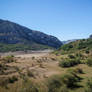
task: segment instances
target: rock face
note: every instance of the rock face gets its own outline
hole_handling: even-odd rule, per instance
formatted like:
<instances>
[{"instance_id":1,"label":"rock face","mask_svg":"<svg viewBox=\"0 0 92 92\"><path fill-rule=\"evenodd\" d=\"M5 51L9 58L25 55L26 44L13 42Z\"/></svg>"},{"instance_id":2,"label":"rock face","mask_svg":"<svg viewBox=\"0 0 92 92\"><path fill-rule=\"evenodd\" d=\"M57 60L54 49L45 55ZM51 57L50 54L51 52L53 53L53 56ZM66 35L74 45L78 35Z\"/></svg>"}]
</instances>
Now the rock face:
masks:
<instances>
[{"instance_id":1,"label":"rock face","mask_svg":"<svg viewBox=\"0 0 92 92\"><path fill-rule=\"evenodd\" d=\"M0 43L15 44L19 43L28 44L32 45L33 43L45 45L56 48L59 48L62 44L62 42L55 37L50 35L45 34L41 32L32 30L18 24L8 21L2 20L0 18Z\"/></svg>"}]
</instances>

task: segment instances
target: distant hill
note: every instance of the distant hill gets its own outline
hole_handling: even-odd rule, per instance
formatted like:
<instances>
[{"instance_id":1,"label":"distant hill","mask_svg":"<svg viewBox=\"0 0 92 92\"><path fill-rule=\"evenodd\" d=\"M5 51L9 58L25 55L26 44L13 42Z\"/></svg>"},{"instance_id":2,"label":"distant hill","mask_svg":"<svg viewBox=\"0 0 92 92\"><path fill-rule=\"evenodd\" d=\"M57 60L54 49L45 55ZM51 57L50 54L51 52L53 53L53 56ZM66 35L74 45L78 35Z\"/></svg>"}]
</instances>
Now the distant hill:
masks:
<instances>
[{"instance_id":1,"label":"distant hill","mask_svg":"<svg viewBox=\"0 0 92 92\"><path fill-rule=\"evenodd\" d=\"M76 41L78 39L71 39L73 40L62 41L63 44L68 44L68 43Z\"/></svg>"},{"instance_id":2,"label":"distant hill","mask_svg":"<svg viewBox=\"0 0 92 92\"><path fill-rule=\"evenodd\" d=\"M90 38L92 38L92 35L90 35Z\"/></svg>"},{"instance_id":3,"label":"distant hill","mask_svg":"<svg viewBox=\"0 0 92 92\"><path fill-rule=\"evenodd\" d=\"M14 46L14 49L18 50L27 49L41 49L51 47L55 48L59 48L62 44L62 42L55 37L50 35L48 35L44 33L37 31L35 31L20 25L9 21L3 20L0 19L0 46L1 50L0 50L1 52L3 48L5 52L6 50L5 51L6 47L9 48L11 48L8 50L11 50L12 47L12 50ZM4 48L3 46L4 44Z\"/></svg>"},{"instance_id":4,"label":"distant hill","mask_svg":"<svg viewBox=\"0 0 92 92\"><path fill-rule=\"evenodd\" d=\"M84 39L75 41L64 45L59 48L56 52L60 54L60 53L63 54L73 53L80 52L92 51L92 39L88 38L90 39Z\"/></svg>"}]
</instances>

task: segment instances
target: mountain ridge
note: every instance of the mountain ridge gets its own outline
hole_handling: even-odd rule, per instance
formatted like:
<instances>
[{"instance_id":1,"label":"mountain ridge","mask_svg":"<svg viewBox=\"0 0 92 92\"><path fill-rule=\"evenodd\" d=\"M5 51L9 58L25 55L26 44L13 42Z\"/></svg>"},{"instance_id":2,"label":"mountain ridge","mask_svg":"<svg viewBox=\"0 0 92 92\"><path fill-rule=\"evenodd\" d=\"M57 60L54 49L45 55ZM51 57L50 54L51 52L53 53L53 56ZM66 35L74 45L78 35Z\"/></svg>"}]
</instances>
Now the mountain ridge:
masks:
<instances>
[{"instance_id":1,"label":"mountain ridge","mask_svg":"<svg viewBox=\"0 0 92 92\"><path fill-rule=\"evenodd\" d=\"M55 48L59 48L62 44L62 42L57 38L53 36L45 34L45 33L38 31L33 30L28 28L24 26L22 26L19 24L6 20L4 20L0 19L0 43L9 44L31 44L29 45L38 44L44 45Z\"/></svg>"}]
</instances>

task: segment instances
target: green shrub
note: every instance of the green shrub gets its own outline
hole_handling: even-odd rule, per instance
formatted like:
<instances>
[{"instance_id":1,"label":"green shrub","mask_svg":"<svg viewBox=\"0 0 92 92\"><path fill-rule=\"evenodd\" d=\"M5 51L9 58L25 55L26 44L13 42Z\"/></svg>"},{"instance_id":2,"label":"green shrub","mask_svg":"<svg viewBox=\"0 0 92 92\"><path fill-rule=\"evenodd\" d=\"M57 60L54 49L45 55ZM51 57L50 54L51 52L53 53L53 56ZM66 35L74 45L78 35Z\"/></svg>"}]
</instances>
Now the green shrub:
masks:
<instances>
[{"instance_id":1,"label":"green shrub","mask_svg":"<svg viewBox=\"0 0 92 92\"><path fill-rule=\"evenodd\" d=\"M67 72L75 74L84 74L83 69L81 68L76 68L74 69L68 69Z\"/></svg>"},{"instance_id":2,"label":"green shrub","mask_svg":"<svg viewBox=\"0 0 92 92\"><path fill-rule=\"evenodd\" d=\"M70 67L74 66L78 64L81 64L81 61L78 59L64 59L64 60L59 62L59 66L64 67Z\"/></svg>"},{"instance_id":3,"label":"green shrub","mask_svg":"<svg viewBox=\"0 0 92 92\"><path fill-rule=\"evenodd\" d=\"M63 82L62 83L61 76L52 76L48 81L48 92L69 92L69 90Z\"/></svg>"},{"instance_id":4,"label":"green shrub","mask_svg":"<svg viewBox=\"0 0 92 92\"><path fill-rule=\"evenodd\" d=\"M82 68L76 68L76 72L80 74L84 74L84 72Z\"/></svg>"},{"instance_id":5,"label":"green shrub","mask_svg":"<svg viewBox=\"0 0 92 92\"><path fill-rule=\"evenodd\" d=\"M27 70L27 75L30 77L35 77L35 74L33 70Z\"/></svg>"},{"instance_id":6,"label":"green shrub","mask_svg":"<svg viewBox=\"0 0 92 92\"><path fill-rule=\"evenodd\" d=\"M73 45L71 44L67 44L63 45L60 49L63 49L64 51L68 51L73 48Z\"/></svg>"},{"instance_id":7,"label":"green shrub","mask_svg":"<svg viewBox=\"0 0 92 92\"><path fill-rule=\"evenodd\" d=\"M33 56L32 59L33 60L36 58Z\"/></svg>"},{"instance_id":8,"label":"green shrub","mask_svg":"<svg viewBox=\"0 0 92 92\"><path fill-rule=\"evenodd\" d=\"M12 55L10 55L3 58L3 59L5 63L8 63L15 62L14 56Z\"/></svg>"},{"instance_id":9,"label":"green shrub","mask_svg":"<svg viewBox=\"0 0 92 92\"><path fill-rule=\"evenodd\" d=\"M75 56L70 54L70 55L67 56L71 59L74 59L75 57Z\"/></svg>"},{"instance_id":10,"label":"green shrub","mask_svg":"<svg viewBox=\"0 0 92 92\"><path fill-rule=\"evenodd\" d=\"M86 85L85 92L92 92L92 79L88 79L86 83Z\"/></svg>"},{"instance_id":11,"label":"green shrub","mask_svg":"<svg viewBox=\"0 0 92 92\"><path fill-rule=\"evenodd\" d=\"M73 66L81 63L82 62L78 59L70 59L69 61L71 66Z\"/></svg>"},{"instance_id":12,"label":"green shrub","mask_svg":"<svg viewBox=\"0 0 92 92\"><path fill-rule=\"evenodd\" d=\"M81 57L84 56L80 53L76 53L76 57Z\"/></svg>"},{"instance_id":13,"label":"green shrub","mask_svg":"<svg viewBox=\"0 0 92 92\"><path fill-rule=\"evenodd\" d=\"M8 78L9 83L15 83L13 82L18 81L18 78L15 76Z\"/></svg>"},{"instance_id":14,"label":"green shrub","mask_svg":"<svg viewBox=\"0 0 92 92\"><path fill-rule=\"evenodd\" d=\"M70 92L68 88L67 89L66 85L65 85L61 87L59 92Z\"/></svg>"},{"instance_id":15,"label":"green shrub","mask_svg":"<svg viewBox=\"0 0 92 92\"><path fill-rule=\"evenodd\" d=\"M58 53L59 55L58 51L54 51L54 53L57 57Z\"/></svg>"},{"instance_id":16,"label":"green shrub","mask_svg":"<svg viewBox=\"0 0 92 92\"><path fill-rule=\"evenodd\" d=\"M58 76L54 76L48 80L48 92L59 92L59 90L62 86L63 85L59 77Z\"/></svg>"},{"instance_id":17,"label":"green shrub","mask_svg":"<svg viewBox=\"0 0 92 92\"><path fill-rule=\"evenodd\" d=\"M68 60L66 59L64 60L59 62L59 66L64 67L70 67L70 64Z\"/></svg>"},{"instance_id":18,"label":"green shrub","mask_svg":"<svg viewBox=\"0 0 92 92\"><path fill-rule=\"evenodd\" d=\"M88 54L91 52L88 50L86 50L85 53Z\"/></svg>"},{"instance_id":19,"label":"green shrub","mask_svg":"<svg viewBox=\"0 0 92 92\"><path fill-rule=\"evenodd\" d=\"M19 79L15 76L12 77L7 78L9 77L4 78L0 78L0 86L7 88L8 88L8 84L11 83L13 83Z\"/></svg>"},{"instance_id":20,"label":"green shrub","mask_svg":"<svg viewBox=\"0 0 92 92\"><path fill-rule=\"evenodd\" d=\"M80 40L79 44L78 45L78 49L83 49L87 47L87 45L84 40Z\"/></svg>"},{"instance_id":21,"label":"green shrub","mask_svg":"<svg viewBox=\"0 0 92 92\"><path fill-rule=\"evenodd\" d=\"M9 69L8 68L8 66L6 64L2 63L0 63L0 73L1 75L5 74L5 70Z\"/></svg>"},{"instance_id":22,"label":"green shrub","mask_svg":"<svg viewBox=\"0 0 92 92\"><path fill-rule=\"evenodd\" d=\"M60 76L55 76L51 77L48 81L48 89L49 91L47 92L69 92L70 89L77 88L81 86L77 83L80 82L82 78L80 76L79 77L77 73L71 72L69 72L65 74Z\"/></svg>"},{"instance_id":23,"label":"green shrub","mask_svg":"<svg viewBox=\"0 0 92 92\"><path fill-rule=\"evenodd\" d=\"M92 66L92 59L90 58L88 58L86 62L86 63L88 66Z\"/></svg>"},{"instance_id":24,"label":"green shrub","mask_svg":"<svg viewBox=\"0 0 92 92\"><path fill-rule=\"evenodd\" d=\"M71 88L75 88L79 87L78 83L78 81L79 83L82 78L77 75L78 74L71 72L73 73L68 73L62 76L61 79L62 81L67 87L73 89Z\"/></svg>"}]
</instances>

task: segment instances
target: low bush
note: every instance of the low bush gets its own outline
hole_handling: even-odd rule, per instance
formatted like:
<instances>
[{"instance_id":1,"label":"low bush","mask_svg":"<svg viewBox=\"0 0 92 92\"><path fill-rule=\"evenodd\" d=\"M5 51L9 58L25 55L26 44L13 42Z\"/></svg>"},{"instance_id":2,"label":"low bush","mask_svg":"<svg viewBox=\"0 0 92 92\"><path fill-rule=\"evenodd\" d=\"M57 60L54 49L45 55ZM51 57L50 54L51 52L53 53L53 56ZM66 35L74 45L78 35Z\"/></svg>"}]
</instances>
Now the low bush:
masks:
<instances>
[{"instance_id":1,"label":"low bush","mask_svg":"<svg viewBox=\"0 0 92 92\"><path fill-rule=\"evenodd\" d=\"M92 66L92 59L90 58L88 58L86 62L86 63L88 66Z\"/></svg>"},{"instance_id":2,"label":"low bush","mask_svg":"<svg viewBox=\"0 0 92 92\"><path fill-rule=\"evenodd\" d=\"M59 92L70 92L68 88L67 89L66 85L65 85L61 87Z\"/></svg>"},{"instance_id":3,"label":"low bush","mask_svg":"<svg viewBox=\"0 0 92 92\"><path fill-rule=\"evenodd\" d=\"M82 68L77 68L73 69L69 69L66 71L72 73L75 74L73 73L78 74L84 74L84 72Z\"/></svg>"},{"instance_id":4,"label":"low bush","mask_svg":"<svg viewBox=\"0 0 92 92\"><path fill-rule=\"evenodd\" d=\"M64 51L68 51L73 48L73 45L71 44L67 44L63 45L60 49L63 49Z\"/></svg>"},{"instance_id":5,"label":"low bush","mask_svg":"<svg viewBox=\"0 0 92 92\"><path fill-rule=\"evenodd\" d=\"M70 67L74 66L78 64L82 64L81 63L80 59L63 59L63 60L59 62L59 66L64 67Z\"/></svg>"},{"instance_id":6,"label":"low bush","mask_svg":"<svg viewBox=\"0 0 92 92\"><path fill-rule=\"evenodd\" d=\"M28 70L27 68L27 75L30 77L35 77L35 74L34 70Z\"/></svg>"},{"instance_id":7,"label":"low bush","mask_svg":"<svg viewBox=\"0 0 92 92\"><path fill-rule=\"evenodd\" d=\"M78 85L78 81L79 83L82 78L75 73L68 73L64 75L61 77L62 82L67 86L67 88L73 89L74 88L80 87L80 85Z\"/></svg>"},{"instance_id":8,"label":"low bush","mask_svg":"<svg viewBox=\"0 0 92 92\"><path fill-rule=\"evenodd\" d=\"M13 77L8 78L9 83L15 83L13 82L18 81L18 78L16 76L11 76Z\"/></svg>"},{"instance_id":9,"label":"low bush","mask_svg":"<svg viewBox=\"0 0 92 92\"><path fill-rule=\"evenodd\" d=\"M72 72L67 72L66 74L58 76L51 77L48 81L48 87L49 91L47 92L69 92L70 89L81 87L78 83L80 82L82 78L76 73Z\"/></svg>"},{"instance_id":10,"label":"low bush","mask_svg":"<svg viewBox=\"0 0 92 92\"><path fill-rule=\"evenodd\" d=\"M92 92L92 78L90 79L88 79L86 83L86 85L85 92Z\"/></svg>"},{"instance_id":11,"label":"low bush","mask_svg":"<svg viewBox=\"0 0 92 92\"><path fill-rule=\"evenodd\" d=\"M15 62L14 56L12 55L10 55L3 58L3 59L5 63L8 63Z\"/></svg>"},{"instance_id":12,"label":"low bush","mask_svg":"<svg viewBox=\"0 0 92 92\"><path fill-rule=\"evenodd\" d=\"M75 56L71 54L67 56L71 59L74 59L75 57Z\"/></svg>"},{"instance_id":13,"label":"low bush","mask_svg":"<svg viewBox=\"0 0 92 92\"><path fill-rule=\"evenodd\" d=\"M80 53L76 53L76 57L82 57L82 54Z\"/></svg>"},{"instance_id":14,"label":"low bush","mask_svg":"<svg viewBox=\"0 0 92 92\"><path fill-rule=\"evenodd\" d=\"M87 56L81 53L77 53L76 52L75 57L80 59L81 60L85 60L86 57Z\"/></svg>"},{"instance_id":15,"label":"low bush","mask_svg":"<svg viewBox=\"0 0 92 92\"><path fill-rule=\"evenodd\" d=\"M32 59L33 60L36 58L33 56Z\"/></svg>"},{"instance_id":16,"label":"low bush","mask_svg":"<svg viewBox=\"0 0 92 92\"><path fill-rule=\"evenodd\" d=\"M0 86L7 88L9 83L15 83L13 82L18 81L18 78L15 76L11 77L7 78L9 77L4 78L0 78Z\"/></svg>"},{"instance_id":17,"label":"low bush","mask_svg":"<svg viewBox=\"0 0 92 92\"><path fill-rule=\"evenodd\" d=\"M48 92L69 92L69 90L66 86L62 81L61 76L53 76L49 78L48 83Z\"/></svg>"},{"instance_id":18,"label":"low bush","mask_svg":"<svg viewBox=\"0 0 92 92\"><path fill-rule=\"evenodd\" d=\"M2 63L0 63L0 73L1 75L4 74L6 73L4 71L8 69L8 66L6 64Z\"/></svg>"},{"instance_id":19,"label":"low bush","mask_svg":"<svg viewBox=\"0 0 92 92\"><path fill-rule=\"evenodd\" d=\"M61 61L60 60L59 65L61 67L69 67L70 65L69 61L66 59Z\"/></svg>"},{"instance_id":20,"label":"low bush","mask_svg":"<svg viewBox=\"0 0 92 92\"><path fill-rule=\"evenodd\" d=\"M84 74L84 72L82 68L76 68L77 73L82 74Z\"/></svg>"},{"instance_id":21,"label":"low bush","mask_svg":"<svg viewBox=\"0 0 92 92\"><path fill-rule=\"evenodd\" d=\"M88 50L86 50L85 53L88 54L91 52Z\"/></svg>"},{"instance_id":22,"label":"low bush","mask_svg":"<svg viewBox=\"0 0 92 92\"><path fill-rule=\"evenodd\" d=\"M48 80L48 92L59 92L59 90L62 86L63 85L59 77L58 76L54 76Z\"/></svg>"}]
</instances>

